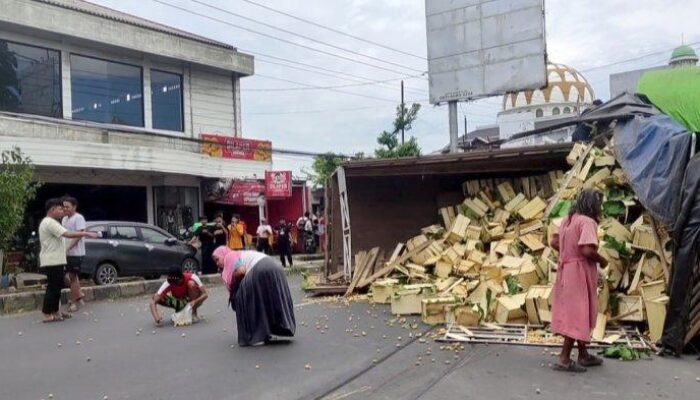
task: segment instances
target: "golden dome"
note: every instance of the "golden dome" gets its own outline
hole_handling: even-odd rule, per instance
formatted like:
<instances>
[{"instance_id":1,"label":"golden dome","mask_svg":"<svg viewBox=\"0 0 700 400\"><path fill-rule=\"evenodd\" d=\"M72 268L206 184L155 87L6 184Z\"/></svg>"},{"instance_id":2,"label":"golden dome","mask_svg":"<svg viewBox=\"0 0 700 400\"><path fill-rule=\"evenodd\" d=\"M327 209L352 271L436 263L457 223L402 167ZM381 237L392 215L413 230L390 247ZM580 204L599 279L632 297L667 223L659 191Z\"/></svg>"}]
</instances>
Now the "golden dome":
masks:
<instances>
[{"instance_id":1,"label":"golden dome","mask_svg":"<svg viewBox=\"0 0 700 400\"><path fill-rule=\"evenodd\" d=\"M503 100L503 111L506 111L523 107L527 107L556 104L569 104L575 107L578 105L591 104L595 97L593 89L583 75L573 68L562 64L548 63L547 67L548 77L548 85L545 89L528 90L510 93L505 94Z\"/></svg>"}]
</instances>

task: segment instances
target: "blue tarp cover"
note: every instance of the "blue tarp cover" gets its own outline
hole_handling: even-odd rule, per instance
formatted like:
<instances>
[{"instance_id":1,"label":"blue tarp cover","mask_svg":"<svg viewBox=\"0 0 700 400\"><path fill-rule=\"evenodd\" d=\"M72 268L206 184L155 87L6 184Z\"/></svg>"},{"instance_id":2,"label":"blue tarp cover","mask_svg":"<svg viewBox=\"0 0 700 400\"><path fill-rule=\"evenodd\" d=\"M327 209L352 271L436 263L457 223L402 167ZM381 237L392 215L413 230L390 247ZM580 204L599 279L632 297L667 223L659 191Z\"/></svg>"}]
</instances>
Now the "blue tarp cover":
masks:
<instances>
[{"instance_id":1,"label":"blue tarp cover","mask_svg":"<svg viewBox=\"0 0 700 400\"><path fill-rule=\"evenodd\" d=\"M689 157L691 137L686 128L667 115L661 114L647 118L638 117L619 123L614 132L616 158L623 168L629 179L631 185L643 206L659 221L672 231L678 214L685 170Z\"/></svg>"}]
</instances>

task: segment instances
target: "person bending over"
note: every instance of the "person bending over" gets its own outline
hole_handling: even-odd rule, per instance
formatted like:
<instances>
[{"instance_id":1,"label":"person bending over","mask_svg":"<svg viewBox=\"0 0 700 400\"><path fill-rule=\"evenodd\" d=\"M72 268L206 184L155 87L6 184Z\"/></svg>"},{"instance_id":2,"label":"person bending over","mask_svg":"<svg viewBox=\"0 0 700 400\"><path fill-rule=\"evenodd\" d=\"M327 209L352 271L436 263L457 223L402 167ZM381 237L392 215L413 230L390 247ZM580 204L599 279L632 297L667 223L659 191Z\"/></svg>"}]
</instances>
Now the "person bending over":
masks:
<instances>
[{"instance_id":1,"label":"person bending over","mask_svg":"<svg viewBox=\"0 0 700 400\"><path fill-rule=\"evenodd\" d=\"M173 309L177 312L181 311L189 304L192 308L193 321L195 322L199 319L197 311L198 309L208 297L206 289L197 275L191 273L183 272L180 267L174 267L169 270L166 282L163 283L155 295L154 295L150 304L150 309L156 325L162 324L162 316L158 310L158 305Z\"/></svg>"}]
</instances>

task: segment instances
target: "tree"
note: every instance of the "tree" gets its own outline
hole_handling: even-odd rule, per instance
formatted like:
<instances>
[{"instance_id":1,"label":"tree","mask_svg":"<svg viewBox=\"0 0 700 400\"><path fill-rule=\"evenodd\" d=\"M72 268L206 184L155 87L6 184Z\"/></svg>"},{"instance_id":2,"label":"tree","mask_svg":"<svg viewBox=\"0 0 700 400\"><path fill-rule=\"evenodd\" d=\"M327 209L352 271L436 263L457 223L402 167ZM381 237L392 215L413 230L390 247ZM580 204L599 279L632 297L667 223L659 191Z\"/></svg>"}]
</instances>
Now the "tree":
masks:
<instances>
[{"instance_id":1,"label":"tree","mask_svg":"<svg viewBox=\"0 0 700 400\"><path fill-rule=\"evenodd\" d=\"M15 147L11 150L2 151L0 169L0 215L0 250L8 250L11 241L24 220L24 215L27 203L35 197L38 185L34 180L34 173L35 169L29 157L25 156L19 148Z\"/></svg>"},{"instance_id":2,"label":"tree","mask_svg":"<svg viewBox=\"0 0 700 400\"><path fill-rule=\"evenodd\" d=\"M315 157L312 166L312 172L306 172L307 175L316 186L325 186L328 179L335 170L346 159L342 156L333 152L329 152Z\"/></svg>"},{"instance_id":3,"label":"tree","mask_svg":"<svg viewBox=\"0 0 700 400\"><path fill-rule=\"evenodd\" d=\"M378 136L377 143L381 146L374 151L377 158L388 158L411 157L420 156L421 150L414 136L403 143L399 143L399 134L408 131L412 130L412 124L416 119L422 105L415 103L408 109L405 104L400 104L396 109L396 116L393 122L394 128L392 132L384 131Z\"/></svg>"}]
</instances>

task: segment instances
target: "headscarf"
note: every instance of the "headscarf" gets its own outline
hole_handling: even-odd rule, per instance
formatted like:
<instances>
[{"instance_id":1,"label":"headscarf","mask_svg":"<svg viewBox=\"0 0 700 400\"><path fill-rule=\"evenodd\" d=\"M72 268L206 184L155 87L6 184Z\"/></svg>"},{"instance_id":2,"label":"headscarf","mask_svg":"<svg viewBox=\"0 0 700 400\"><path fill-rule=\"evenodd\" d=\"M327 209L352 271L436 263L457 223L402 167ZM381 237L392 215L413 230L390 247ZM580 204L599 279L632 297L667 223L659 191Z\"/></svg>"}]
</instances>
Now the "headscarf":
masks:
<instances>
[{"instance_id":1,"label":"headscarf","mask_svg":"<svg viewBox=\"0 0 700 400\"><path fill-rule=\"evenodd\" d=\"M233 273L237 267L238 262L241 256L241 252L233 250L226 246L220 246L214 251L213 256L223 259L223 268L221 274L222 279L224 282L227 288L230 288L232 280Z\"/></svg>"}]
</instances>

